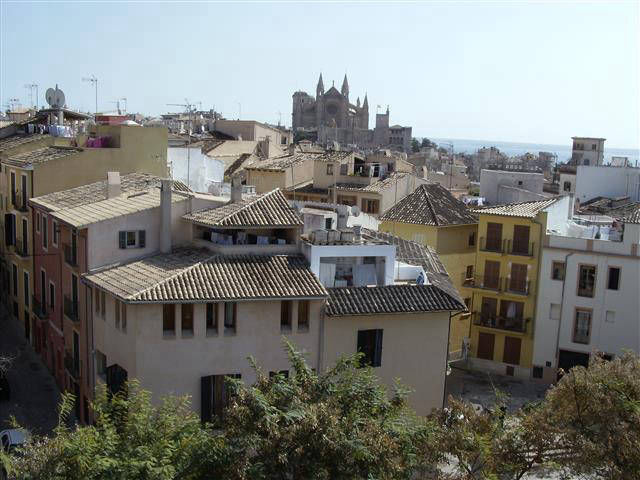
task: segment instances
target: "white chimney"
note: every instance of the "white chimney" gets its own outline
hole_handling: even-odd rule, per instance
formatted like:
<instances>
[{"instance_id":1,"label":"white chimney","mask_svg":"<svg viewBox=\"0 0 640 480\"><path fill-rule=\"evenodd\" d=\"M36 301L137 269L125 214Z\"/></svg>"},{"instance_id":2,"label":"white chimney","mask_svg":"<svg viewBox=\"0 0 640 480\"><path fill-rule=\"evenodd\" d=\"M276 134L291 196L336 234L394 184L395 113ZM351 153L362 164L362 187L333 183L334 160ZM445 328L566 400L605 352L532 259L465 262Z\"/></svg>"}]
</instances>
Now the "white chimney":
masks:
<instances>
[{"instance_id":1,"label":"white chimney","mask_svg":"<svg viewBox=\"0 0 640 480\"><path fill-rule=\"evenodd\" d=\"M171 229L171 203L172 179L161 179L161 197L160 208L161 212L160 233L160 251L163 253L170 253L172 248Z\"/></svg>"},{"instance_id":2,"label":"white chimney","mask_svg":"<svg viewBox=\"0 0 640 480\"><path fill-rule=\"evenodd\" d=\"M114 172L107 172L107 199L111 199L116 197L121 194L121 184L120 175L118 171Z\"/></svg>"},{"instance_id":3,"label":"white chimney","mask_svg":"<svg viewBox=\"0 0 640 480\"><path fill-rule=\"evenodd\" d=\"M230 203L236 203L242 201L242 191L243 189L240 177L232 177L231 184L231 190Z\"/></svg>"}]
</instances>

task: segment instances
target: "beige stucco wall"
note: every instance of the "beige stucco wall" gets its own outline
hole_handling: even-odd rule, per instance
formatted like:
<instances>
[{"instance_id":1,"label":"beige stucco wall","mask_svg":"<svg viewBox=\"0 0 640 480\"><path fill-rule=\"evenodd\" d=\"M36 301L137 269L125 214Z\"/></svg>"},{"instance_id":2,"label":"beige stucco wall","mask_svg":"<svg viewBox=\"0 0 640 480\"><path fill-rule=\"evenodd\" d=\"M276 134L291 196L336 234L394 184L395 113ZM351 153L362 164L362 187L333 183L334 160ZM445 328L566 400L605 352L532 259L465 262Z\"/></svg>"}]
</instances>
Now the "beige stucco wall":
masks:
<instances>
[{"instance_id":1,"label":"beige stucco wall","mask_svg":"<svg viewBox=\"0 0 640 480\"><path fill-rule=\"evenodd\" d=\"M333 317L325 317L325 333L323 365L330 366L342 355L357 353L357 330L374 329L384 329L381 366L373 369L375 373L391 389L396 379L413 390L409 398L409 404L421 415L426 415L434 408L442 408L446 373L447 342L449 326L449 312L437 313Z\"/></svg>"},{"instance_id":2,"label":"beige stucco wall","mask_svg":"<svg viewBox=\"0 0 640 480\"><path fill-rule=\"evenodd\" d=\"M239 302L237 308L237 327L235 336L224 335L223 327L224 310L222 302L218 304L219 331L217 336L207 336L205 325L206 308L204 304L196 304L194 310L194 333L192 337L181 338L181 305L176 305L176 337L164 338L162 328L162 304L129 305L127 313L127 334L115 329L113 311L113 297L107 296L107 322L99 318L94 319L94 332L95 348L106 355L108 366L117 363L127 370L130 378L140 378L143 387L152 391L155 402L168 393L190 394L194 411L200 412L200 380L202 376L240 373L243 380L250 384L257 379L247 358L251 354L266 372L284 370L290 368L283 346L280 328L280 301ZM307 353L307 361L312 368L318 368L318 360L321 300L312 300L310 306L310 324L308 332L297 333L297 301L293 304L292 332L286 335L299 349Z\"/></svg>"},{"instance_id":3,"label":"beige stucco wall","mask_svg":"<svg viewBox=\"0 0 640 480\"><path fill-rule=\"evenodd\" d=\"M296 164L292 167L281 170L264 170L259 168L251 169L246 169L247 175L247 184L256 186L256 193L268 193L276 188L285 189L300 185L313 180L314 168L314 164L313 160L306 160Z\"/></svg>"}]
</instances>

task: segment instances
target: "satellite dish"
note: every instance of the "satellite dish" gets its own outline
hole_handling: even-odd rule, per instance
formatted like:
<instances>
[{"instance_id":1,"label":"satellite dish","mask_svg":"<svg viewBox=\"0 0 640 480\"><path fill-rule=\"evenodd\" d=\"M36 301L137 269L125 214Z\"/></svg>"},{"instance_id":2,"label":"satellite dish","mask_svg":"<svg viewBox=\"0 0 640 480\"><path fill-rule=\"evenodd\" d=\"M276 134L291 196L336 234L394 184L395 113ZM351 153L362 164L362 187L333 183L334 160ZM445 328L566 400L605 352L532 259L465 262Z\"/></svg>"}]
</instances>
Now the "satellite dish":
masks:
<instances>
[{"instance_id":1,"label":"satellite dish","mask_svg":"<svg viewBox=\"0 0 640 480\"><path fill-rule=\"evenodd\" d=\"M62 90L58 88L57 83L55 89L51 88L47 89L45 96L47 102L52 108L56 109L64 107L65 102L65 96Z\"/></svg>"},{"instance_id":2,"label":"satellite dish","mask_svg":"<svg viewBox=\"0 0 640 480\"><path fill-rule=\"evenodd\" d=\"M351 206L351 212L354 217L358 217L360 214L360 210L358 206Z\"/></svg>"}]
</instances>

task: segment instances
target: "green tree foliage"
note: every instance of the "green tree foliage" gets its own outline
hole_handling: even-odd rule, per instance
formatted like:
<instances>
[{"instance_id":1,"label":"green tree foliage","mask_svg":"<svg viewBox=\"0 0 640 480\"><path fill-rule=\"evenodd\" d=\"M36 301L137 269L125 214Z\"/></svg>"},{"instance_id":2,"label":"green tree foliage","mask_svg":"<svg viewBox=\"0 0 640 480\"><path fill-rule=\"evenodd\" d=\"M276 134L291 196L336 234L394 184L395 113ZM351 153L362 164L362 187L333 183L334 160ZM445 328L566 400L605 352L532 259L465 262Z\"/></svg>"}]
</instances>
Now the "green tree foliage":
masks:
<instances>
[{"instance_id":1,"label":"green tree foliage","mask_svg":"<svg viewBox=\"0 0 640 480\"><path fill-rule=\"evenodd\" d=\"M431 147L433 148L437 148L437 144L426 138L422 138L421 147L422 148L427 148Z\"/></svg>"},{"instance_id":2,"label":"green tree foliage","mask_svg":"<svg viewBox=\"0 0 640 480\"><path fill-rule=\"evenodd\" d=\"M420 150L420 142L414 137L413 139L412 137L411 146L412 152L419 152Z\"/></svg>"}]
</instances>

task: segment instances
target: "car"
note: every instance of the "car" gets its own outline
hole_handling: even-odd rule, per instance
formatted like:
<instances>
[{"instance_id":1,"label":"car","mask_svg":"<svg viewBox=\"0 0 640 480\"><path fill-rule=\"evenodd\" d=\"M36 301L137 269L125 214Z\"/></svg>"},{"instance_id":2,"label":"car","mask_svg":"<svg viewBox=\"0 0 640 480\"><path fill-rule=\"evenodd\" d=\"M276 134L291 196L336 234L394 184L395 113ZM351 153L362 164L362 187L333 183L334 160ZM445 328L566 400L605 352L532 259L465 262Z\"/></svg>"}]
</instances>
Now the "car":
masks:
<instances>
[{"instance_id":1,"label":"car","mask_svg":"<svg viewBox=\"0 0 640 480\"><path fill-rule=\"evenodd\" d=\"M0 401L9 401L11 392L10 385L7 377L5 373L0 373Z\"/></svg>"},{"instance_id":2,"label":"car","mask_svg":"<svg viewBox=\"0 0 640 480\"><path fill-rule=\"evenodd\" d=\"M0 431L0 441L2 448L6 453L10 453L13 449L23 444L27 441L28 437L28 433L24 430L18 429L9 429L7 430ZM0 479L5 480L7 479L7 472L3 466L0 471Z\"/></svg>"}]
</instances>

